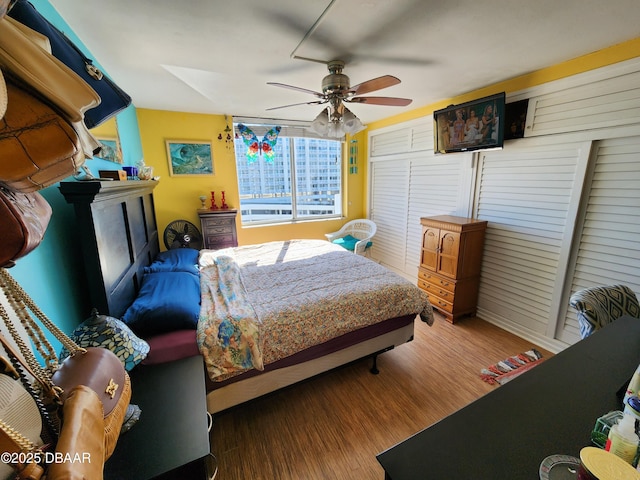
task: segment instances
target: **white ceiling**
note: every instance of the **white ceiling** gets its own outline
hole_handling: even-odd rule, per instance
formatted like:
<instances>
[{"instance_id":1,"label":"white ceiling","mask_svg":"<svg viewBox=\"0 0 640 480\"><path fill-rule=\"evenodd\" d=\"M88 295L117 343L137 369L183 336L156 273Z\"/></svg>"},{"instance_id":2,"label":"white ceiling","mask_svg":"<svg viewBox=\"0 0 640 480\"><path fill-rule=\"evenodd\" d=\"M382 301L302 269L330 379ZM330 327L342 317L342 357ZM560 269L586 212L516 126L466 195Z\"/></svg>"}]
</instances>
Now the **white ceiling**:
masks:
<instances>
[{"instance_id":1,"label":"white ceiling","mask_svg":"<svg viewBox=\"0 0 640 480\"><path fill-rule=\"evenodd\" d=\"M640 36L640 5L638 0L439 0L107 0L49 0L111 76L131 96L137 108L311 121L324 107L310 104L267 112L267 108L316 100L312 95L267 85L267 82L279 82L321 92L321 79L328 73L325 64L291 58L295 56L324 61L339 59L348 62L344 70L353 85L388 73L401 79L402 83L370 95L413 98L408 108L355 104L349 108L366 123L440 101L635 38ZM316 27L304 38L320 17Z\"/></svg>"}]
</instances>

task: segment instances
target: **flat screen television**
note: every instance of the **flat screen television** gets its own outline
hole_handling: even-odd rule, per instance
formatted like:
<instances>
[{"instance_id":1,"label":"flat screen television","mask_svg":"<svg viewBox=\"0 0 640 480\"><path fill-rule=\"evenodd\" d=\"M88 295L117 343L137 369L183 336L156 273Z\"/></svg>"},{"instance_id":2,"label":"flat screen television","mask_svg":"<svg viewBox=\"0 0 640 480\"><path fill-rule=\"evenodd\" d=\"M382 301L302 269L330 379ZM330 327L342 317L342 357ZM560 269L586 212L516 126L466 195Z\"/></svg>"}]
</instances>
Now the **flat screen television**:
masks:
<instances>
[{"instance_id":1,"label":"flat screen television","mask_svg":"<svg viewBox=\"0 0 640 480\"><path fill-rule=\"evenodd\" d=\"M434 112L434 153L447 153L462 152L486 149L502 148L504 140L505 104L505 92L456 105L452 105Z\"/></svg>"}]
</instances>

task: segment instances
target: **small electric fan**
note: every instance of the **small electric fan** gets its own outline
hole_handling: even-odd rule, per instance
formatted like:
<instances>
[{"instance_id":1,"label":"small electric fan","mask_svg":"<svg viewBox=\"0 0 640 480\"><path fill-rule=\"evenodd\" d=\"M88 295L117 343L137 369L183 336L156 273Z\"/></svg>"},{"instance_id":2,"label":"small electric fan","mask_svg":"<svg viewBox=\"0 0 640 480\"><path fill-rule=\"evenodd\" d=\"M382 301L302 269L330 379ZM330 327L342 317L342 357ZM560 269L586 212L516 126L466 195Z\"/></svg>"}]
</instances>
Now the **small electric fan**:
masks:
<instances>
[{"instance_id":1,"label":"small electric fan","mask_svg":"<svg viewBox=\"0 0 640 480\"><path fill-rule=\"evenodd\" d=\"M203 243L202 236L198 228L191 222L184 220L174 220L168 224L164 231L164 243L167 249L188 248L199 250L202 248Z\"/></svg>"}]
</instances>

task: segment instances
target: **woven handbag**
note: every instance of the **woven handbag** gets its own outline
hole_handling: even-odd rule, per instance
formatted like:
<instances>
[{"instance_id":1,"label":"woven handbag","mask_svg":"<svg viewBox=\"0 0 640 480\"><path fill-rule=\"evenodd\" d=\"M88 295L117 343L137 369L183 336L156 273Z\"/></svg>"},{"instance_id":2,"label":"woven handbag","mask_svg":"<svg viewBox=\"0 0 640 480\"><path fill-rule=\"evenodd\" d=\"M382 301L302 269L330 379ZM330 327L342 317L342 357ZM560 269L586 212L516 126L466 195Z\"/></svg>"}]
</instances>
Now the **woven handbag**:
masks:
<instances>
[{"instance_id":1,"label":"woven handbag","mask_svg":"<svg viewBox=\"0 0 640 480\"><path fill-rule=\"evenodd\" d=\"M9 461L0 463L0 478L6 478L14 472L18 472L18 478L24 478L20 472L27 474L34 478L38 478L42 475L43 470L36 461L42 452L43 441L40 437L42 429L42 421L36 401L20 382L18 373L6 357L0 356L0 365L3 370L0 374L0 449ZM21 460L35 460L24 464Z\"/></svg>"},{"instance_id":2,"label":"woven handbag","mask_svg":"<svg viewBox=\"0 0 640 480\"><path fill-rule=\"evenodd\" d=\"M20 335L4 307L0 303L0 315L18 347L25 361L25 367L42 386L43 400L51 405L64 406L71 392L79 385L88 387L95 392L103 407L104 423L104 460L108 459L115 448L131 396L131 383L122 363L114 353L107 349L99 347L81 348L65 334L37 307L33 301L4 268L0 268L0 287L5 294L11 307L24 326L37 350L44 361L42 365ZM60 364L54 350L34 316L72 354ZM59 407L58 414L62 413Z\"/></svg>"}]
</instances>

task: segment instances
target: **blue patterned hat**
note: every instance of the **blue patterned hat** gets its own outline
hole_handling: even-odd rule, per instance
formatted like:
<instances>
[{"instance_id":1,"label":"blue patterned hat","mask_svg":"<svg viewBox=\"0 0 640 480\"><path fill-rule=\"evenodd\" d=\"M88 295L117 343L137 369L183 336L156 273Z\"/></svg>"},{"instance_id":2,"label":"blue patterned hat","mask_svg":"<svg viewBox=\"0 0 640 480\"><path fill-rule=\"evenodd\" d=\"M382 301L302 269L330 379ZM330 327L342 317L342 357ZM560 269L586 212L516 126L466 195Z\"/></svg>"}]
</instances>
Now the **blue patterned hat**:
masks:
<instances>
[{"instance_id":1,"label":"blue patterned hat","mask_svg":"<svg viewBox=\"0 0 640 480\"><path fill-rule=\"evenodd\" d=\"M79 325L70 336L80 347L102 347L113 351L122 362L126 370L129 371L146 357L150 349L149 344L135 335L125 323L116 318L98 314L97 310L93 309L90 317ZM68 351L63 348L60 357L61 361L69 355Z\"/></svg>"}]
</instances>

